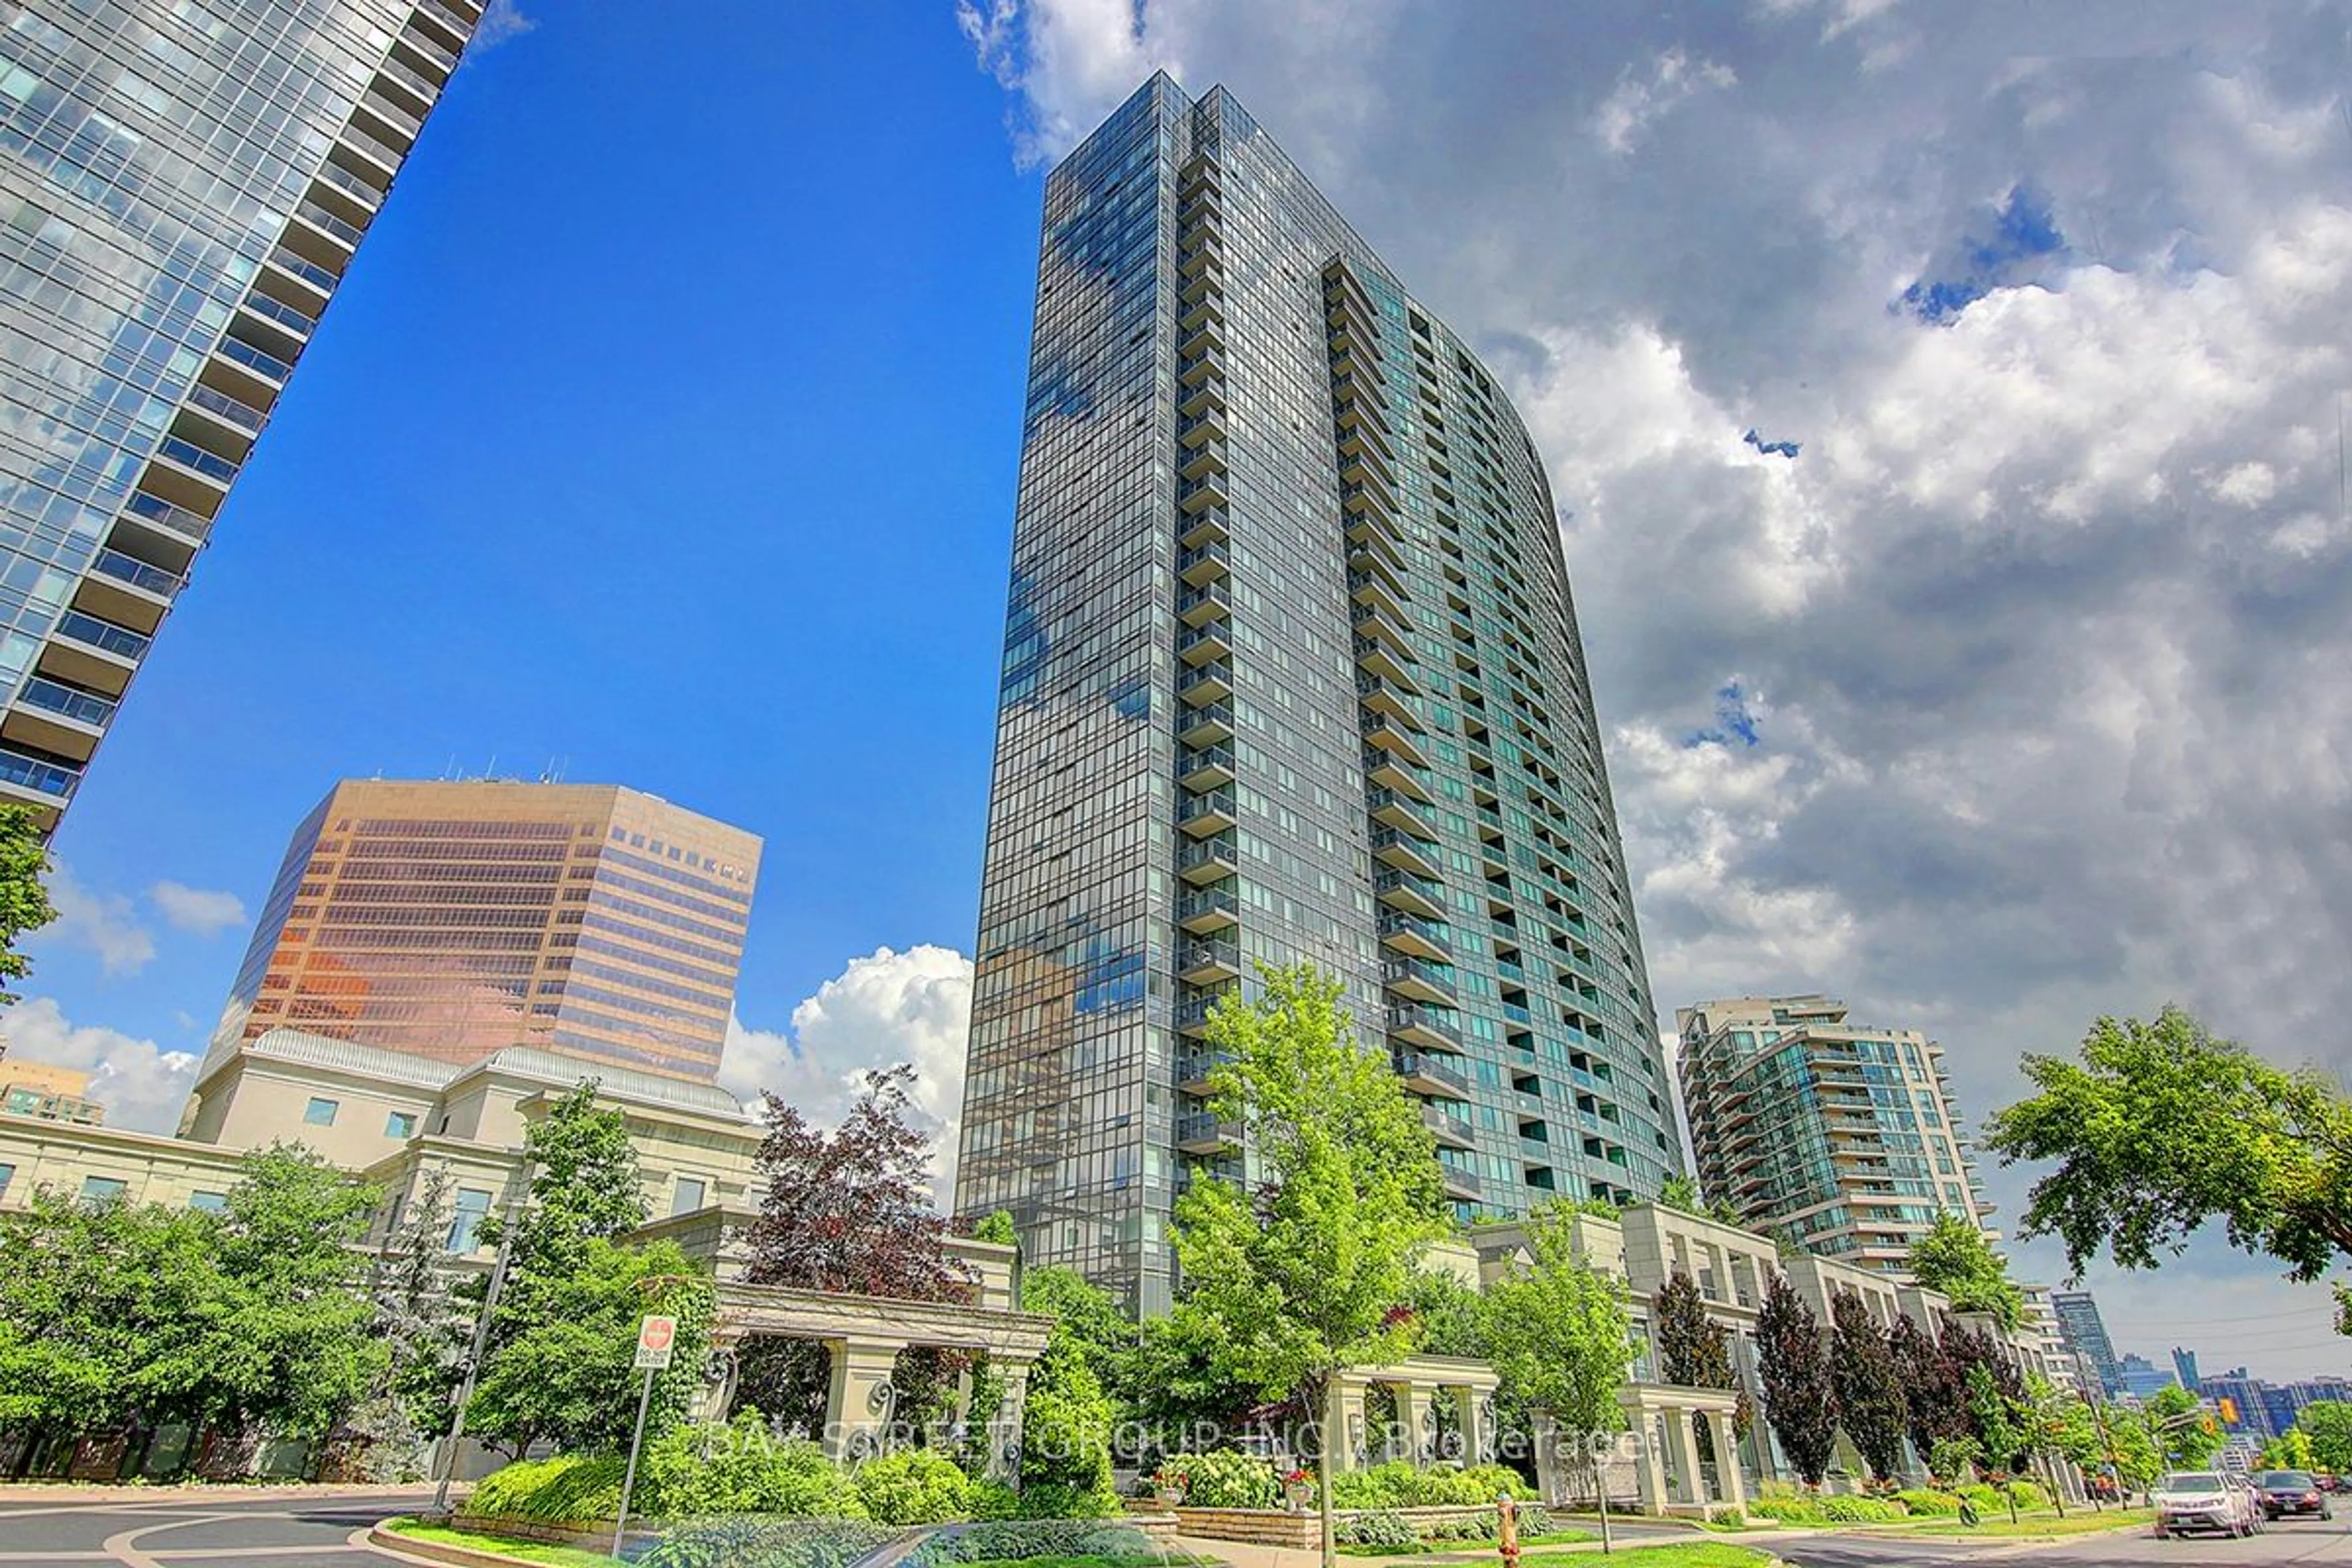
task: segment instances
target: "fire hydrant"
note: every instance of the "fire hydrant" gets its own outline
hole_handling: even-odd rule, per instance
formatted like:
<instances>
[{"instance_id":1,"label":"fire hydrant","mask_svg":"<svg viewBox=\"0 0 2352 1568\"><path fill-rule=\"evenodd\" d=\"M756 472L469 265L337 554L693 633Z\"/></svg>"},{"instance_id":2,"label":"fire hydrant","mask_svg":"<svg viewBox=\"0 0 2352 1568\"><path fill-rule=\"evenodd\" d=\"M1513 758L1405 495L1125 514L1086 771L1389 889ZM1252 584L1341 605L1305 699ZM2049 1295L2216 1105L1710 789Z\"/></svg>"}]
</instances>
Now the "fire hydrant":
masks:
<instances>
[{"instance_id":1,"label":"fire hydrant","mask_svg":"<svg viewBox=\"0 0 2352 1568\"><path fill-rule=\"evenodd\" d=\"M1497 1499L1499 1552L1504 1568L1517 1568L1520 1559L1520 1552L1516 1502L1507 1495Z\"/></svg>"}]
</instances>

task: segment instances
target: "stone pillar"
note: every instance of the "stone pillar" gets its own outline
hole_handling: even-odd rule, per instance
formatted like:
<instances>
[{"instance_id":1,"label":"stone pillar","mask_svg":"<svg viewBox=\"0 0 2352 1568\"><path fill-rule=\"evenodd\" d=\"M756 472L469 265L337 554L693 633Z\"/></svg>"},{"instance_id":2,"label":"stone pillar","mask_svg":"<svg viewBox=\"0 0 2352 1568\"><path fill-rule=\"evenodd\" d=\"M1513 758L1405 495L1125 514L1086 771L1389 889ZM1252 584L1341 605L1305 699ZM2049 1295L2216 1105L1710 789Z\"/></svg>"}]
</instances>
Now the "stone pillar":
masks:
<instances>
[{"instance_id":1,"label":"stone pillar","mask_svg":"<svg viewBox=\"0 0 2352 1568\"><path fill-rule=\"evenodd\" d=\"M1466 1466L1491 1462L1494 1458L1494 1438L1489 1405L1490 1396L1473 1387L1462 1386L1454 1389L1458 1427L1463 1446L1462 1462Z\"/></svg>"},{"instance_id":2,"label":"stone pillar","mask_svg":"<svg viewBox=\"0 0 2352 1568\"><path fill-rule=\"evenodd\" d=\"M1406 1447L1405 1457L1417 1466L1425 1466L1433 1456L1434 1414L1431 1402L1432 1388L1422 1383L1401 1383L1394 1385L1394 1395L1399 1426L1403 1430Z\"/></svg>"},{"instance_id":3,"label":"stone pillar","mask_svg":"<svg viewBox=\"0 0 2352 1568\"><path fill-rule=\"evenodd\" d=\"M1674 1410L1667 1415L1669 1441L1673 1444L1678 1481L1676 1500L1687 1503L1704 1503L1705 1489L1692 1415L1686 1410Z\"/></svg>"},{"instance_id":4,"label":"stone pillar","mask_svg":"<svg viewBox=\"0 0 2352 1568\"><path fill-rule=\"evenodd\" d=\"M1321 1418L1323 1441L1330 1445L1331 1467L1335 1473L1361 1469L1369 1462L1366 1402L1367 1384L1340 1374L1333 1378L1328 1385Z\"/></svg>"},{"instance_id":5,"label":"stone pillar","mask_svg":"<svg viewBox=\"0 0 2352 1568\"><path fill-rule=\"evenodd\" d=\"M1560 1453L1558 1424L1549 1411L1538 1408L1530 1411L1539 1497L1543 1503L1555 1506L1568 1500L1568 1488L1574 1482L1566 1456Z\"/></svg>"},{"instance_id":6,"label":"stone pillar","mask_svg":"<svg viewBox=\"0 0 2352 1568\"><path fill-rule=\"evenodd\" d=\"M728 1420L740 1379L740 1368L737 1361L743 1341L714 1334L703 1379L697 1384L690 1404L690 1419L697 1424L721 1424ZM707 1374L714 1369L720 1374L715 1378Z\"/></svg>"},{"instance_id":7,"label":"stone pillar","mask_svg":"<svg viewBox=\"0 0 2352 1568\"><path fill-rule=\"evenodd\" d=\"M987 1479L1007 1484L1018 1484L1026 1389L1032 1363L1025 1362L1007 1362L1003 1367L1003 1396L989 1425Z\"/></svg>"},{"instance_id":8,"label":"stone pillar","mask_svg":"<svg viewBox=\"0 0 2352 1568\"><path fill-rule=\"evenodd\" d=\"M1745 1510L1746 1502L1744 1481L1731 1413L1711 1415L1708 1421L1717 1468L1719 1501L1729 1507Z\"/></svg>"},{"instance_id":9,"label":"stone pillar","mask_svg":"<svg viewBox=\"0 0 2352 1568\"><path fill-rule=\"evenodd\" d=\"M899 1344L859 1340L831 1342L832 1367L824 1441L826 1456L836 1460L864 1458L879 1453L893 1415L894 1392L890 1382Z\"/></svg>"},{"instance_id":10,"label":"stone pillar","mask_svg":"<svg viewBox=\"0 0 2352 1568\"><path fill-rule=\"evenodd\" d=\"M1640 1438L1636 1454L1638 1492L1642 1510L1647 1514L1663 1516L1670 1500L1663 1461L1663 1447L1659 1436L1659 1418L1645 1413L1637 1413L1635 1429Z\"/></svg>"}]
</instances>

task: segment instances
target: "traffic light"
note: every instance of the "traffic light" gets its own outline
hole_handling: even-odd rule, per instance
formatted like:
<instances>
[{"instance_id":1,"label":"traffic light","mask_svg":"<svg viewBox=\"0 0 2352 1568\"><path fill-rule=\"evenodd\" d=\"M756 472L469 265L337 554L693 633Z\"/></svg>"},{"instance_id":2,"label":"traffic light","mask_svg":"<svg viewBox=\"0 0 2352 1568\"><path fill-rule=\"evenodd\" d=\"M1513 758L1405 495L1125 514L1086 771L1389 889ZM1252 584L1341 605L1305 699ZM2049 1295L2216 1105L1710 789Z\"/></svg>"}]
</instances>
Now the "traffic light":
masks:
<instances>
[{"instance_id":1,"label":"traffic light","mask_svg":"<svg viewBox=\"0 0 2352 1568\"><path fill-rule=\"evenodd\" d=\"M2226 1395L2219 1397L2218 1404L2223 1422L2231 1426L2237 1426L2240 1421L2239 1409L2234 1398Z\"/></svg>"}]
</instances>

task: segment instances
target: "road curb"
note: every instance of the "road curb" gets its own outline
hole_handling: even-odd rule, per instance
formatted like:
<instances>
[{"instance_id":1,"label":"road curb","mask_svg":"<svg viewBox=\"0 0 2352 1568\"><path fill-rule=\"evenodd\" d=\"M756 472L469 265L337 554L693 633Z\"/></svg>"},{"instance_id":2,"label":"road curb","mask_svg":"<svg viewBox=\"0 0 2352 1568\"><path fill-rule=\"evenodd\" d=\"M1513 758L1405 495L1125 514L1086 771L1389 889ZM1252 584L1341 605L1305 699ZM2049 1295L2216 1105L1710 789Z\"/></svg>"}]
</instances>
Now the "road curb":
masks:
<instances>
[{"instance_id":1,"label":"road curb","mask_svg":"<svg viewBox=\"0 0 2352 1568\"><path fill-rule=\"evenodd\" d=\"M373 1527L365 1533L368 1545L410 1560L446 1564L453 1568L544 1568L541 1564L491 1551L421 1539L390 1531L388 1520Z\"/></svg>"}]
</instances>

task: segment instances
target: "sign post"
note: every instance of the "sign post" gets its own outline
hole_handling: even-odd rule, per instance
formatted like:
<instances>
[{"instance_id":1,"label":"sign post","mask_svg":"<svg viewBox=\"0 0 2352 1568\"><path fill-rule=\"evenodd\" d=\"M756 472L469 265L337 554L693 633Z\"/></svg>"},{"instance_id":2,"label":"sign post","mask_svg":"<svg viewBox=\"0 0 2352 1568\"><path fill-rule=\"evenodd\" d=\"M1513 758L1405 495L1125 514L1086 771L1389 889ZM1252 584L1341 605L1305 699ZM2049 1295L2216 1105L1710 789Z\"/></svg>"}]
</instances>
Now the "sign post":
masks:
<instances>
[{"instance_id":1,"label":"sign post","mask_svg":"<svg viewBox=\"0 0 2352 1568\"><path fill-rule=\"evenodd\" d=\"M625 1477L612 1552L617 1559L621 1554L634 1482L653 1384L656 1374L669 1366L675 1347L677 1319L665 1316L647 1316L641 1321L633 1366L645 1373Z\"/></svg>"}]
</instances>

